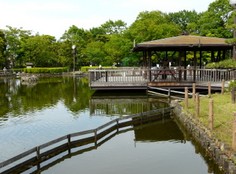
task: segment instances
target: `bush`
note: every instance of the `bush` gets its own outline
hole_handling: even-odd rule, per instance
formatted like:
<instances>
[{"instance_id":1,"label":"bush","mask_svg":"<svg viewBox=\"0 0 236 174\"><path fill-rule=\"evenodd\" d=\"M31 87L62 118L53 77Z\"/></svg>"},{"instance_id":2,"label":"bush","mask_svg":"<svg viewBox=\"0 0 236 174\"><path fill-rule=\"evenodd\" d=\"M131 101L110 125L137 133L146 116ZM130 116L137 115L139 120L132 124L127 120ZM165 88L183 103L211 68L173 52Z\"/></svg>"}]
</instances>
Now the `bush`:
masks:
<instances>
[{"instance_id":1,"label":"bush","mask_svg":"<svg viewBox=\"0 0 236 174\"><path fill-rule=\"evenodd\" d=\"M210 63L206 65L206 68L215 69L236 69L236 61L233 59L225 59L227 60L222 60L224 61Z\"/></svg>"},{"instance_id":2,"label":"bush","mask_svg":"<svg viewBox=\"0 0 236 174\"><path fill-rule=\"evenodd\" d=\"M228 88L230 92L233 88L234 86L236 89L236 80L231 80L233 81L230 81L228 85L229 85Z\"/></svg>"},{"instance_id":3,"label":"bush","mask_svg":"<svg viewBox=\"0 0 236 174\"><path fill-rule=\"evenodd\" d=\"M93 67L87 66L83 66L82 68L81 66L81 71L84 72L89 72L87 71L91 70L99 69L99 66L91 66ZM109 66L107 67L102 67L102 69L113 69L117 67Z\"/></svg>"},{"instance_id":4,"label":"bush","mask_svg":"<svg viewBox=\"0 0 236 174\"><path fill-rule=\"evenodd\" d=\"M24 68L24 72L27 73L48 73L52 74L66 72L68 71L68 67L55 67L53 68Z\"/></svg>"}]
</instances>

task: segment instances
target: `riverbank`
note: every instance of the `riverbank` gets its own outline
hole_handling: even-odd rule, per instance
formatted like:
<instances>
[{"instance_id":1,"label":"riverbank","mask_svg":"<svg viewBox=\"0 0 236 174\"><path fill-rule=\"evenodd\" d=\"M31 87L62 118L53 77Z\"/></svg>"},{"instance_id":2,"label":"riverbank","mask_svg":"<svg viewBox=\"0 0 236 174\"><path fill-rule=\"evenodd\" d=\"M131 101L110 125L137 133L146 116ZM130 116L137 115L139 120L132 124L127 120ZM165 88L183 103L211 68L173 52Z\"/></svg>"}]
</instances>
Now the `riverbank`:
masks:
<instances>
[{"instance_id":1,"label":"riverbank","mask_svg":"<svg viewBox=\"0 0 236 174\"><path fill-rule=\"evenodd\" d=\"M219 116L216 117L214 127L212 131L207 127L208 119L203 113L206 112L208 104L206 102L208 97L204 97L205 101L201 97L201 104L202 108L200 111L199 117L195 117L194 108L196 105L194 101L190 101L188 109L183 109L182 105L176 101L172 102L172 106L175 106L174 112L176 116L177 121L182 125L205 150L209 157L213 159L220 169L227 173L233 174L236 173L236 167L235 163L236 159L235 153L229 144L231 143L226 139L232 138L233 133L229 133L230 129L232 132L232 126L226 125L232 123L233 115L231 120L229 117L222 117L218 120ZM221 102L225 104L226 109L224 108L227 113L231 109L225 100L221 98ZM219 133L222 132L220 137L224 137L224 141L219 138ZM220 108L219 103L216 103L216 108ZM216 98L213 95L212 98ZM219 99L215 100L219 102ZM228 126L226 130L226 126ZM215 133L218 132L218 134ZM228 96L223 96L226 97Z\"/></svg>"}]
</instances>

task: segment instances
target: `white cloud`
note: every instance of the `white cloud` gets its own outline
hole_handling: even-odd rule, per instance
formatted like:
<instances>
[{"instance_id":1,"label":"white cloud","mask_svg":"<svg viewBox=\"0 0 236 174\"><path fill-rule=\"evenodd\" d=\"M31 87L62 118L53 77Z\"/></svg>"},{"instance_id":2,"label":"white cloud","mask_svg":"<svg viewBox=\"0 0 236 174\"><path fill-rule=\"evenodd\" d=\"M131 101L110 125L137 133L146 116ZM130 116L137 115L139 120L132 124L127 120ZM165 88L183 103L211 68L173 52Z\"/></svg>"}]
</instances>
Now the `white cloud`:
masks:
<instances>
[{"instance_id":1,"label":"white cloud","mask_svg":"<svg viewBox=\"0 0 236 174\"><path fill-rule=\"evenodd\" d=\"M70 26L75 25L81 28L89 29L90 28L99 26L110 19L112 20L116 20L120 19L129 24L133 22L139 13L143 11L158 10L165 12L173 12L183 10L183 9L190 10L194 9L199 12L207 10L208 5L215 0L163 0L139 0L141 1L135 0L6 0L0 0L0 6L1 8L0 13L1 19L0 24L0 28L3 28L7 25L18 28L23 26L23 29L30 30L44 34L48 34L60 37Z\"/></svg>"}]
</instances>

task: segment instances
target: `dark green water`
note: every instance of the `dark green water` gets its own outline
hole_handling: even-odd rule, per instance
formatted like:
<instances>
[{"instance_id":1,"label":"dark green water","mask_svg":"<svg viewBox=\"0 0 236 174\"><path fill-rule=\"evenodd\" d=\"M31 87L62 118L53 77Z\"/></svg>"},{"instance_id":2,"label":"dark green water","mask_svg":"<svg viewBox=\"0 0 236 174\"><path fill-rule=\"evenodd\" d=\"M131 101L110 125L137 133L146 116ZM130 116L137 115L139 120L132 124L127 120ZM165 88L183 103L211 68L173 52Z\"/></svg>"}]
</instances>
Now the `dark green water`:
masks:
<instances>
[{"instance_id":1,"label":"dark green water","mask_svg":"<svg viewBox=\"0 0 236 174\"><path fill-rule=\"evenodd\" d=\"M168 106L165 99L151 96L147 96L145 92L130 91L129 93L111 92L95 93L88 88L88 80L85 78L77 78L65 77L63 78L48 78L40 79L36 84L23 84L17 79L0 79L0 108L0 148L1 150L0 161L6 160L22 152L51 140L71 133L95 128L115 118ZM133 128L132 130L121 133L115 136L96 149L72 156L71 158L64 158L58 162L52 165L41 173L86 173L90 174L95 173L123 173L161 173L187 173L205 174L210 173L220 173L208 159L202 157L203 152L193 143L187 135L180 130L174 120L166 120Z\"/></svg>"}]
</instances>

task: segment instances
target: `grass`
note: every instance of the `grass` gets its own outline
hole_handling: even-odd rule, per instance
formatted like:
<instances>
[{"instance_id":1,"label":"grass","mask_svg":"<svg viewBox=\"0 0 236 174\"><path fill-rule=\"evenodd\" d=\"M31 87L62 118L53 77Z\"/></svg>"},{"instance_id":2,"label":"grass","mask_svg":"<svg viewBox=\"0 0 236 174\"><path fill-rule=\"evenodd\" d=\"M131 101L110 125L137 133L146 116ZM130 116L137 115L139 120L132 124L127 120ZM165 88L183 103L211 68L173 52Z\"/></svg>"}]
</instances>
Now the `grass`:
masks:
<instances>
[{"instance_id":1,"label":"grass","mask_svg":"<svg viewBox=\"0 0 236 174\"><path fill-rule=\"evenodd\" d=\"M223 94L213 94L209 99L208 95L207 97L200 97L200 113L198 118L197 118L207 129L208 127L209 121L209 103L210 99L213 99L213 106L214 120L214 124L212 132L212 135L217 139L231 146L232 142L233 128L234 116L234 112L236 112L236 104L233 104L231 100L231 95L230 93L227 93ZM188 113L193 116L195 115L195 103L193 99L189 99L188 106ZM184 106L184 103L181 104Z\"/></svg>"}]
</instances>

